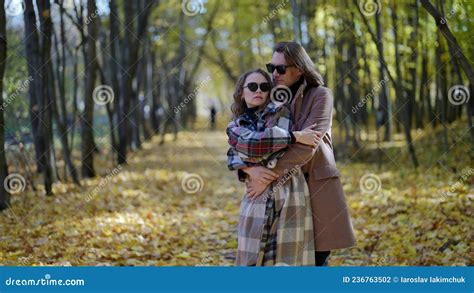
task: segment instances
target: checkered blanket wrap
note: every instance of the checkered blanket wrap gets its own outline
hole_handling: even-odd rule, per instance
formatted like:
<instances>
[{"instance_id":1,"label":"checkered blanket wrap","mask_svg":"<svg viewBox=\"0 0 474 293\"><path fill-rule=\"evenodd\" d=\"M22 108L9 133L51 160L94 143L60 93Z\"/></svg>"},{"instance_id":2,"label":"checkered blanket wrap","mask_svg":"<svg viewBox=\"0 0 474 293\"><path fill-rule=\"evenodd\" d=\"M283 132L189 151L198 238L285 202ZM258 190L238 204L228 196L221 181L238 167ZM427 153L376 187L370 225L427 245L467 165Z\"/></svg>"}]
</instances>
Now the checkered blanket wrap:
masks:
<instances>
[{"instance_id":1,"label":"checkered blanket wrap","mask_svg":"<svg viewBox=\"0 0 474 293\"><path fill-rule=\"evenodd\" d=\"M261 266L283 265L288 266L314 266L314 254L313 230L311 206L308 187L301 170L297 168L284 184L279 186L275 183L271 184L264 193L255 200L250 200L245 194L241 203L238 229L238 247L236 264L242 266L254 265Z\"/></svg>"},{"instance_id":2,"label":"checkered blanket wrap","mask_svg":"<svg viewBox=\"0 0 474 293\"><path fill-rule=\"evenodd\" d=\"M250 200L245 193L241 202L238 229L238 246L236 264L240 266L248 266L252 265L263 266L314 266L314 250L311 206L307 184L300 168L296 168L288 172L283 181L273 182L256 200ZM284 152L291 140L289 132L291 125L290 111L286 106L278 107L271 103L259 115L259 120L255 123L245 114L229 124L227 131L229 138L228 165L230 170L236 170L246 166L258 164L268 165L275 162Z\"/></svg>"},{"instance_id":3,"label":"checkered blanket wrap","mask_svg":"<svg viewBox=\"0 0 474 293\"><path fill-rule=\"evenodd\" d=\"M276 159L282 156L285 150L291 142L291 136L289 131L292 127L291 118L291 110L285 105L277 105L270 103L262 110L255 112L258 118L255 122L250 115L246 113L234 120L230 122L226 130L230 147L227 153L228 157L228 166L230 170L237 170L243 167L254 165L264 165L276 163Z\"/></svg>"}]
</instances>

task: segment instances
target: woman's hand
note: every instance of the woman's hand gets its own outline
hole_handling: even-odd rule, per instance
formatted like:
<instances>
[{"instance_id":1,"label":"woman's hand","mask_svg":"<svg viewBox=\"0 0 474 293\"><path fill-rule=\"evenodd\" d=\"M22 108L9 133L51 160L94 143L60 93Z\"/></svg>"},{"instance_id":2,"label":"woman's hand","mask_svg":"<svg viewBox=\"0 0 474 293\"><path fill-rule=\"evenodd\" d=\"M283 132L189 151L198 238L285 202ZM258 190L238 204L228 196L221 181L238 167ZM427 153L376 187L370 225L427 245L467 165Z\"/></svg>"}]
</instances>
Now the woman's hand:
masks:
<instances>
[{"instance_id":1,"label":"woman's hand","mask_svg":"<svg viewBox=\"0 0 474 293\"><path fill-rule=\"evenodd\" d=\"M251 178L252 180L256 180L262 184L267 185L279 177L277 173L274 172L269 169L262 166L255 166L253 167L248 167L243 169L244 172L248 174Z\"/></svg>"},{"instance_id":2,"label":"woman's hand","mask_svg":"<svg viewBox=\"0 0 474 293\"><path fill-rule=\"evenodd\" d=\"M313 146L317 146L319 143L322 137L322 133L318 131L312 129L317 125L313 124L300 131L294 131L292 132L296 139L296 142L307 145Z\"/></svg>"}]
</instances>

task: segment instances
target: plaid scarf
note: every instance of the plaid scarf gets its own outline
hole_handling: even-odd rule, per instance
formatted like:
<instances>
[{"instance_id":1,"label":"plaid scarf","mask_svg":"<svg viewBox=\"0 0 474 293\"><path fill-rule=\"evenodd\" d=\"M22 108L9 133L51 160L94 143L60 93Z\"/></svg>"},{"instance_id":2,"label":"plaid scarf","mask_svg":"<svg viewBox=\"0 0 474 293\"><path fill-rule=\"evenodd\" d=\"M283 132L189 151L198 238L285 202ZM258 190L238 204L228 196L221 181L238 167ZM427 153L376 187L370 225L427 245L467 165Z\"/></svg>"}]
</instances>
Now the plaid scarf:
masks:
<instances>
[{"instance_id":1,"label":"plaid scarf","mask_svg":"<svg viewBox=\"0 0 474 293\"><path fill-rule=\"evenodd\" d=\"M295 168L284 181L274 181L256 200L250 200L245 193L241 202L238 229L238 236L237 265L265 265L314 266L314 251L312 217L311 207L308 187L300 168ZM262 164L270 167L275 164L277 159L283 155L286 147L291 143L291 136L288 132L291 128L291 116L289 108L285 105L278 106L270 102L267 107L257 113L257 121L248 114L244 114L228 125L227 132L229 138L228 165L229 169L234 170L247 166Z\"/></svg>"},{"instance_id":2,"label":"plaid scarf","mask_svg":"<svg viewBox=\"0 0 474 293\"><path fill-rule=\"evenodd\" d=\"M275 163L275 160L283 155L283 151L291 142L291 136L289 131L292 127L291 118L291 112L287 105L277 105L273 103L269 103L264 109L257 111L252 115L251 113L245 113L235 120L230 122L227 128L228 142L231 147L228 152L228 166L230 170L236 170L247 166L260 164L267 165L271 162Z\"/></svg>"}]
</instances>

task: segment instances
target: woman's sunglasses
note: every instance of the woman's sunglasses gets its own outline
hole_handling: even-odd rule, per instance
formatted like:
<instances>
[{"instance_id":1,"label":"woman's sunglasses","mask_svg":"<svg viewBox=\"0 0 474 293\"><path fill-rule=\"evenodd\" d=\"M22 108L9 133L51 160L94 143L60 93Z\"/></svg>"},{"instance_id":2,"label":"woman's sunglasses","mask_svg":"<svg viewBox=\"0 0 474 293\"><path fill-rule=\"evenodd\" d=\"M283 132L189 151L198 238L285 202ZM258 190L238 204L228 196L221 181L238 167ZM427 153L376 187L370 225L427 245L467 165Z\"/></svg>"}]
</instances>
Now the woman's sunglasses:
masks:
<instances>
[{"instance_id":1,"label":"woman's sunglasses","mask_svg":"<svg viewBox=\"0 0 474 293\"><path fill-rule=\"evenodd\" d=\"M275 69L276 69L278 73L283 75L284 74L286 73L286 69L289 67L293 67L296 65L276 65L269 63L267 64L266 65L267 70L269 73L273 73Z\"/></svg>"},{"instance_id":2,"label":"woman's sunglasses","mask_svg":"<svg viewBox=\"0 0 474 293\"><path fill-rule=\"evenodd\" d=\"M266 92L270 90L271 88L270 83L266 82L264 82L260 84L258 84L254 82L251 82L247 84L248 85L243 87L245 88L247 87L250 91L255 92L256 92L259 87L262 92Z\"/></svg>"}]
</instances>

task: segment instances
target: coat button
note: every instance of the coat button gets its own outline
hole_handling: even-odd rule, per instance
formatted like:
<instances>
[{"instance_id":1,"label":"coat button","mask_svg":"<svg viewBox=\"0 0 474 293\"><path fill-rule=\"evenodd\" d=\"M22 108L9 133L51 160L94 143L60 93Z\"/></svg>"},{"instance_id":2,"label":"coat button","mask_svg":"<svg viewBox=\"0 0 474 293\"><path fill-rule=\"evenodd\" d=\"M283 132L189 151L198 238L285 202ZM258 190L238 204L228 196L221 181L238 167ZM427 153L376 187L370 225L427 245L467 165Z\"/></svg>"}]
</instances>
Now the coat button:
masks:
<instances>
[{"instance_id":1,"label":"coat button","mask_svg":"<svg viewBox=\"0 0 474 293\"><path fill-rule=\"evenodd\" d=\"M267 168L268 168L272 169L276 167L277 161L277 159L273 159L267 163Z\"/></svg>"}]
</instances>

